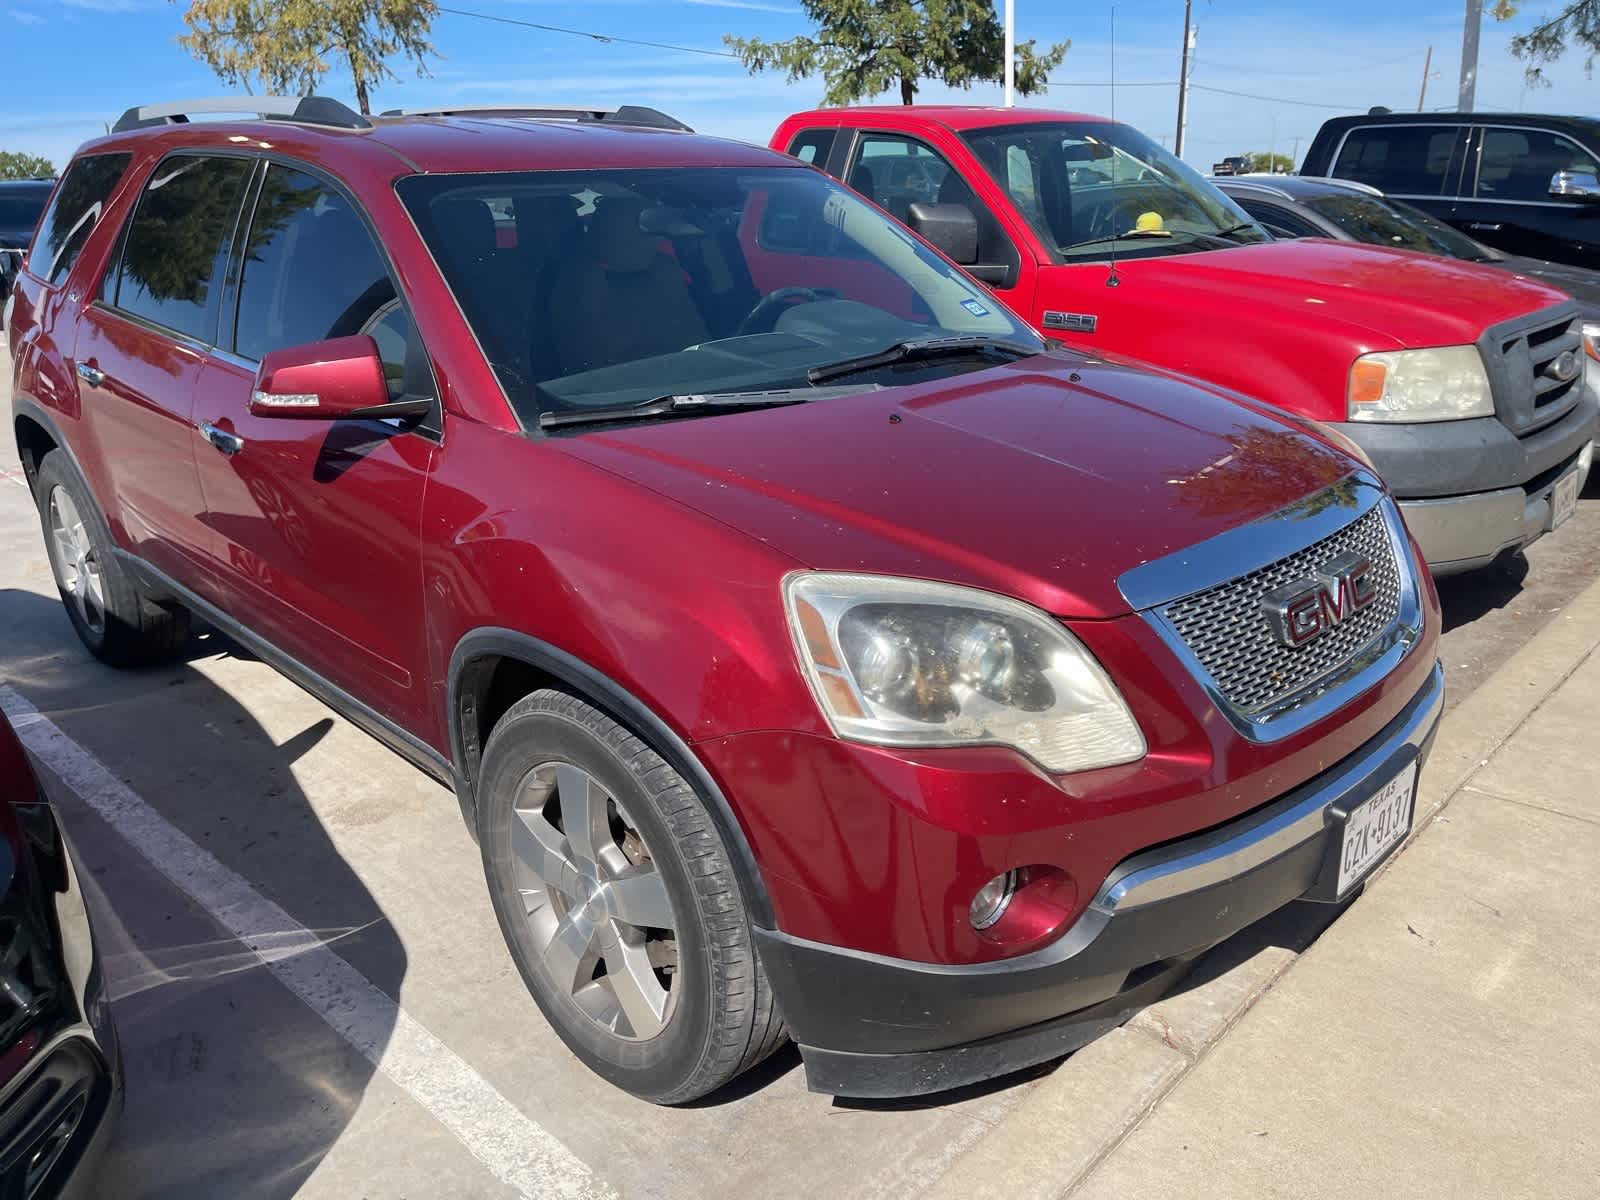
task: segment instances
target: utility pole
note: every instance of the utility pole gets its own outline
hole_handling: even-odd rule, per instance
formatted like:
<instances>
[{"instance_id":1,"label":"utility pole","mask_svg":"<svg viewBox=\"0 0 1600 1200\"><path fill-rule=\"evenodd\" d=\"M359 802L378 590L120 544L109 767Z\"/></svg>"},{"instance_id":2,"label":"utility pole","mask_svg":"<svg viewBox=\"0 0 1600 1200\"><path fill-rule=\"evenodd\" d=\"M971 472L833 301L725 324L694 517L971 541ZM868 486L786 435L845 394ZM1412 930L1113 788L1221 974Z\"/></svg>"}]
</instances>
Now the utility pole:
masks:
<instances>
[{"instance_id":1,"label":"utility pole","mask_svg":"<svg viewBox=\"0 0 1600 1200\"><path fill-rule=\"evenodd\" d=\"M1293 150L1291 156L1291 163L1288 174L1295 174L1298 162L1298 143L1300 139L1300 135L1295 135L1293 142Z\"/></svg>"},{"instance_id":2,"label":"utility pole","mask_svg":"<svg viewBox=\"0 0 1600 1200\"><path fill-rule=\"evenodd\" d=\"M1475 93L1482 8L1482 0L1466 0L1458 99L1458 112L1470 112L1474 110Z\"/></svg>"},{"instance_id":3,"label":"utility pole","mask_svg":"<svg viewBox=\"0 0 1600 1200\"><path fill-rule=\"evenodd\" d=\"M1014 0L1005 0L1004 11L1004 107L1014 107L1015 61L1015 21Z\"/></svg>"},{"instance_id":4,"label":"utility pole","mask_svg":"<svg viewBox=\"0 0 1600 1200\"><path fill-rule=\"evenodd\" d=\"M1424 112L1425 99L1431 65L1431 53L1432 49L1431 44L1427 49L1417 109L1419 113Z\"/></svg>"},{"instance_id":5,"label":"utility pole","mask_svg":"<svg viewBox=\"0 0 1600 1200\"><path fill-rule=\"evenodd\" d=\"M1180 160L1183 156L1187 115L1188 80L1190 67L1190 58L1194 44L1195 34L1192 24L1192 0L1185 0L1183 47L1181 59L1176 131L1174 153Z\"/></svg>"}]
</instances>

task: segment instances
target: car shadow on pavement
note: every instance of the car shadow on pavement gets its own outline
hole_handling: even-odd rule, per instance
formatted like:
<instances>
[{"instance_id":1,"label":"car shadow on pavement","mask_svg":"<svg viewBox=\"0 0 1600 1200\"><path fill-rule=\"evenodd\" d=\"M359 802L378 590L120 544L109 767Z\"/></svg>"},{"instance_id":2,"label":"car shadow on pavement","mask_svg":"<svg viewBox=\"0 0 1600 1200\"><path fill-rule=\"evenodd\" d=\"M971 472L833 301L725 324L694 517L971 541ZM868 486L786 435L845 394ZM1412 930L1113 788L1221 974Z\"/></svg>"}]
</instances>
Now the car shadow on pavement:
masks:
<instances>
[{"instance_id":1,"label":"car shadow on pavement","mask_svg":"<svg viewBox=\"0 0 1600 1200\"><path fill-rule=\"evenodd\" d=\"M1529 560L1523 555L1517 554L1477 571L1436 579L1440 599L1444 632L1449 632L1510 604L1522 593L1530 568Z\"/></svg>"},{"instance_id":2,"label":"car shadow on pavement","mask_svg":"<svg viewBox=\"0 0 1600 1200\"><path fill-rule=\"evenodd\" d=\"M361 1102L376 1068L276 979L259 958L46 771L45 782L75 849L112 998L127 1079L126 1109L95 1195L252 1200L293 1196L342 1134ZM218 633L197 633L175 666L116 672L94 661L77 641L58 602L28 591L0 589L0 675L180 831L320 938L390 998L398 998L407 967L406 953L383 911L341 855L296 780L291 766L334 728L326 717L276 740L236 698L190 664L221 654L249 658Z\"/></svg>"}]
</instances>

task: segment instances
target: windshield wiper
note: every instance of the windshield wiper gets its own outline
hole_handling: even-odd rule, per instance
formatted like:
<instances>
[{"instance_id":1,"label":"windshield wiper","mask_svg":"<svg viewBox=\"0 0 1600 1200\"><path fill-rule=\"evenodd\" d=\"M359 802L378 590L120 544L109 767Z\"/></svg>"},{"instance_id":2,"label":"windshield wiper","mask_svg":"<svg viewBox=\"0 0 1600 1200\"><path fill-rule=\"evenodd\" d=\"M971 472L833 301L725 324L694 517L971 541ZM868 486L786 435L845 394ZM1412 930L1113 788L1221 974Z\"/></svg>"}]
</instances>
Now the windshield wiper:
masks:
<instances>
[{"instance_id":1,"label":"windshield wiper","mask_svg":"<svg viewBox=\"0 0 1600 1200\"><path fill-rule=\"evenodd\" d=\"M1256 222L1243 222L1208 235L1219 238L1230 238L1236 234L1257 229Z\"/></svg>"},{"instance_id":2,"label":"windshield wiper","mask_svg":"<svg viewBox=\"0 0 1600 1200\"><path fill-rule=\"evenodd\" d=\"M539 423L543 429L584 424L640 420L668 416L746 408L774 407L807 402L835 395L869 390L853 387L822 389L811 387L742 392L669 394L632 404L546 411L540 414Z\"/></svg>"},{"instance_id":3,"label":"windshield wiper","mask_svg":"<svg viewBox=\"0 0 1600 1200\"><path fill-rule=\"evenodd\" d=\"M903 341L876 352L813 367L807 373L807 378L815 384L888 365L947 357L986 357L1001 361L1010 361L1040 353L1037 348L1023 344L999 339L973 336L953 336L940 338Z\"/></svg>"},{"instance_id":4,"label":"windshield wiper","mask_svg":"<svg viewBox=\"0 0 1600 1200\"><path fill-rule=\"evenodd\" d=\"M1154 239L1171 239L1175 231L1163 229L1159 230L1150 230L1134 229L1127 232L1082 240L1059 248L1061 252L1112 241L1123 240Z\"/></svg>"}]
</instances>

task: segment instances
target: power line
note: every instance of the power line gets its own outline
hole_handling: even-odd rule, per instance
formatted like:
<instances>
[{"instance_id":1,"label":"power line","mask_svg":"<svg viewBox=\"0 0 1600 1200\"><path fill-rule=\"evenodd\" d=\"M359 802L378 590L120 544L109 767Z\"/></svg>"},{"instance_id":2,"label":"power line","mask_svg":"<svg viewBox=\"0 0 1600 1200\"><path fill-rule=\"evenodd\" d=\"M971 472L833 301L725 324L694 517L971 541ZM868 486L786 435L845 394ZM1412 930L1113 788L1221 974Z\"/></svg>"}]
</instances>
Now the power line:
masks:
<instances>
[{"instance_id":1,"label":"power line","mask_svg":"<svg viewBox=\"0 0 1600 1200\"><path fill-rule=\"evenodd\" d=\"M1309 101L1261 95L1208 86L1190 82L1190 87L1195 90L1272 103L1278 103L1348 112L1363 110L1366 105L1351 103L1346 104Z\"/></svg>"},{"instance_id":2,"label":"power line","mask_svg":"<svg viewBox=\"0 0 1600 1200\"><path fill-rule=\"evenodd\" d=\"M727 51L685 46L600 33L448 7L440 6L437 11L481 20L590 39L602 43L615 43L732 59L737 59L737 55Z\"/></svg>"}]
</instances>

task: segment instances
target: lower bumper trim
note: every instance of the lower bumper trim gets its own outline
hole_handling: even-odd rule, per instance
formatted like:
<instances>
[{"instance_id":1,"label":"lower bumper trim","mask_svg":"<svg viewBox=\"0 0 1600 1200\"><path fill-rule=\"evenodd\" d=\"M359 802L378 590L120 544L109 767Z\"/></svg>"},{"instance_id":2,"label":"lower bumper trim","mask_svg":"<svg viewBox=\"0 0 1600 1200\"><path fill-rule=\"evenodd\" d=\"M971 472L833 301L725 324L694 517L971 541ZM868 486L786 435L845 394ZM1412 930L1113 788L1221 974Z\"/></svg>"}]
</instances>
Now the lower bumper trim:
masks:
<instances>
[{"instance_id":1,"label":"lower bumper trim","mask_svg":"<svg viewBox=\"0 0 1600 1200\"><path fill-rule=\"evenodd\" d=\"M1033 953L997 962L965 965L930 964L888 958L757 929L759 951L791 1034L800 1045L811 1088L847 1096L915 1095L977 1082L1070 1052L1117 1025L1167 987L1178 970L1201 953L1294 900L1317 895L1342 808L1382 787L1412 760L1426 758L1442 707L1442 673L1436 665L1424 686L1383 732L1359 751L1279 800L1221 827L1133 857L1111 875L1083 916L1058 941Z\"/></svg>"}]
</instances>

